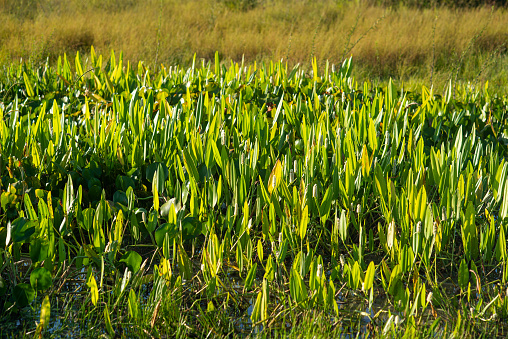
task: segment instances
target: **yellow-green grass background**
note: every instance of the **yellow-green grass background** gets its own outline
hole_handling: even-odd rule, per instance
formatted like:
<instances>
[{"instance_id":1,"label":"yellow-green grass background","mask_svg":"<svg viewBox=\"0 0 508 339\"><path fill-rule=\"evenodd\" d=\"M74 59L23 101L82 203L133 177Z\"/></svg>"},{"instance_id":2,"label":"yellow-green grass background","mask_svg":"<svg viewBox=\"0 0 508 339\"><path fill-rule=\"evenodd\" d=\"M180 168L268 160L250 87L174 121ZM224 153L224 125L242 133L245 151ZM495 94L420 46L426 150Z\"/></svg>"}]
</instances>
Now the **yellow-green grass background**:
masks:
<instances>
[{"instance_id":1,"label":"yellow-green grass background","mask_svg":"<svg viewBox=\"0 0 508 339\"><path fill-rule=\"evenodd\" d=\"M211 60L217 50L222 59L247 62L285 59L290 66L299 63L308 68L314 55L322 66L326 60L336 64L352 54L354 62L354 74L360 80L385 81L391 77L410 86L423 84L440 89L452 79L480 86L487 80L501 92L506 92L507 74L508 13L505 9L488 7L466 8L435 7L419 8L402 6L388 7L359 2L337 1L274 0L270 1L226 0L181 1L171 0L86 0L0 0L0 66L21 60L36 62L49 58L52 62L63 52L72 55L78 51L86 56L92 44L97 51L108 55L110 50L123 51L125 59L135 62L142 60L149 66L178 64L185 66L190 64L195 53L197 60ZM252 7L241 5L253 3Z\"/></svg>"}]
</instances>

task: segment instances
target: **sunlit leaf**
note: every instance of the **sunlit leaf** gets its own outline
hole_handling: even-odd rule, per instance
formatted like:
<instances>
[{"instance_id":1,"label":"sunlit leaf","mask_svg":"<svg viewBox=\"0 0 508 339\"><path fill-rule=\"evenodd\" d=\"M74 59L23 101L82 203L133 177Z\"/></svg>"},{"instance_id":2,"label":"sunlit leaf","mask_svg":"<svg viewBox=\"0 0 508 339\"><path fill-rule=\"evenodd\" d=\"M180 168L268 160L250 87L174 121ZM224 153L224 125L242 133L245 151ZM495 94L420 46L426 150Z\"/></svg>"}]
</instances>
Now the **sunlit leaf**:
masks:
<instances>
[{"instance_id":1,"label":"sunlit leaf","mask_svg":"<svg viewBox=\"0 0 508 339\"><path fill-rule=\"evenodd\" d=\"M90 289L91 297L92 304L95 306L97 305L98 297L98 289L96 281L94 276L92 275L90 275L87 285Z\"/></svg>"},{"instance_id":2,"label":"sunlit leaf","mask_svg":"<svg viewBox=\"0 0 508 339\"><path fill-rule=\"evenodd\" d=\"M42 303L41 307L40 316L40 324L44 327L42 328L47 328L49 324L50 320L51 307L50 304L49 296L45 296Z\"/></svg>"},{"instance_id":3,"label":"sunlit leaf","mask_svg":"<svg viewBox=\"0 0 508 339\"><path fill-rule=\"evenodd\" d=\"M127 251L121 258L118 262L124 262L131 272L135 273L139 270L141 265L142 259L141 255L134 251Z\"/></svg>"}]
</instances>

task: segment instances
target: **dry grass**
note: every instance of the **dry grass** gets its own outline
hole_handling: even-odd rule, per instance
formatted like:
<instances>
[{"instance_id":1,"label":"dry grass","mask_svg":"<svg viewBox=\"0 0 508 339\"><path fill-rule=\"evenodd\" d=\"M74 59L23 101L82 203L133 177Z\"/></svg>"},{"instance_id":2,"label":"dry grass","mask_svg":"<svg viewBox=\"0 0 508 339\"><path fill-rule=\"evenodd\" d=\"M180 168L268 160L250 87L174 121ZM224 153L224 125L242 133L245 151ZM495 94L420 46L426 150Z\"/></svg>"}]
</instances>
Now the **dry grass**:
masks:
<instances>
[{"instance_id":1,"label":"dry grass","mask_svg":"<svg viewBox=\"0 0 508 339\"><path fill-rule=\"evenodd\" d=\"M165 64L189 64L195 52L198 58L211 59L217 50L224 59L241 60L243 56L246 61L287 58L290 64L299 63L307 64L313 54L320 60L328 60L337 64L342 58L348 38L351 46L361 38L347 54L354 56L357 75L384 78L391 76L409 81L428 81L434 64L435 82L445 83L459 67L459 78L471 80L489 78L504 84L506 76L504 69L506 46L508 35L508 14L505 10L485 8L461 10L444 8L419 10L402 7L389 9L383 7L355 5L328 0L318 1L293 0L263 1L253 9L246 11L233 10L218 0L193 1L161 0L115 2L124 4L119 10L114 10L115 0L102 2L90 0L84 4L72 0L65 2L54 0L36 1L35 14L28 15L11 10L11 14L6 13L5 4L10 0L0 0L5 11L0 13L0 62L10 62L21 57L36 60L47 57L53 58L62 52L73 53L77 50L87 52L92 44L99 51L107 53L109 49L122 50L126 58L132 61L144 60L153 65L159 42L158 61ZM158 39L159 15L161 19L161 31Z\"/></svg>"}]
</instances>

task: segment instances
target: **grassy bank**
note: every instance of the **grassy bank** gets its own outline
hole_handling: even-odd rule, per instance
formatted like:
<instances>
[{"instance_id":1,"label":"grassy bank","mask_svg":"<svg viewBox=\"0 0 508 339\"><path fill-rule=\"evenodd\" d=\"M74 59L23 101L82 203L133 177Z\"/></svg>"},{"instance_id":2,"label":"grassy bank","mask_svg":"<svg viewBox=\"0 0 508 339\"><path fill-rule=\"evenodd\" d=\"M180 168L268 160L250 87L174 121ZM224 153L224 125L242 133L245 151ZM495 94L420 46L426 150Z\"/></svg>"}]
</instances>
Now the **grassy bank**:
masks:
<instances>
[{"instance_id":1,"label":"grassy bank","mask_svg":"<svg viewBox=\"0 0 508 339\"><path fill-rule=\"evenodd\" d=\"M229 2L215 0L182 2L173 0L129 1L88 1L83 4L76 1L63 2L54 0L38 1L24 0L13 4L8 0L3 0L0 15L0 62L5 64L21 58L34 60L53 59L62 52L73 53L78 50L87 53L91 44L100 52L108 53L110 49L123 50L126 58L132 61L143 60L153 67L156 63L189 65L195 52L198 58L212 59L216 50L225 59L253 61L286 59L291 65L298 63L310 66L311 57L336 63L353 54L356 66L354 73L358 79L385 80L391 77L412 84L417 83L442 87L450 80L480 83L487 79L501 90L506 92L506 46L508 34L508 13L503 9L478 8L470 9L453 9L447 8L421 9L402 7L391 8L332 1L240 1L235 3L245 4L254 3L253 7L234 5Z\"/></svg>"}]
</instances>

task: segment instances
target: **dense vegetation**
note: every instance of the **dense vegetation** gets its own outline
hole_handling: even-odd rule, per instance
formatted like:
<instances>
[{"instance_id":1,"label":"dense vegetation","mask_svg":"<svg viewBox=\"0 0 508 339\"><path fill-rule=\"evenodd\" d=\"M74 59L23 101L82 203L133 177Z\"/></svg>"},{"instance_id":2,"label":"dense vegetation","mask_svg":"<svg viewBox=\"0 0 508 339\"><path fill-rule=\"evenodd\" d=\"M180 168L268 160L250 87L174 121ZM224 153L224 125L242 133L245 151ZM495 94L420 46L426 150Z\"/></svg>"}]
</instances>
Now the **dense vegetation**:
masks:
<instances>
[{"instance_id":1,"label":"dense vegetation","mask_svg":"<svg viewBox=\"0 0 508 339\"><path fill-rule=\"evenodd\" d=\"M508 150L507 99L492 93L487 85L480 90L450 83L443 97L424 87L415 93L397 89L391 81L384 89L358 83L351 77L352 59L320 70L315 59L310 74L281 63L251 65L214 63L152 70L143 63L132 65L121 58L97 56L92 48L90 60L59 58L55 67L10 66L3 75L0 87L0 244L0 299L2 334L45 333L49 335L112 336L219 336L233 334L297 335L355 333L390 335L507 335L503 324L508 316L506 233L508 229Z\"/></svg>"}]
</instances>

